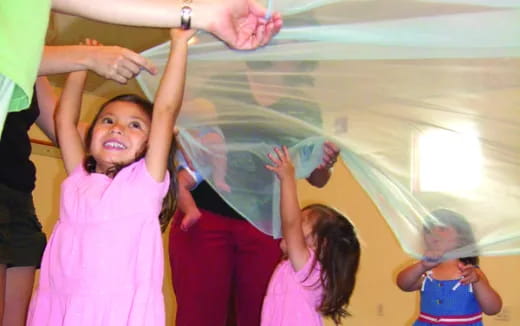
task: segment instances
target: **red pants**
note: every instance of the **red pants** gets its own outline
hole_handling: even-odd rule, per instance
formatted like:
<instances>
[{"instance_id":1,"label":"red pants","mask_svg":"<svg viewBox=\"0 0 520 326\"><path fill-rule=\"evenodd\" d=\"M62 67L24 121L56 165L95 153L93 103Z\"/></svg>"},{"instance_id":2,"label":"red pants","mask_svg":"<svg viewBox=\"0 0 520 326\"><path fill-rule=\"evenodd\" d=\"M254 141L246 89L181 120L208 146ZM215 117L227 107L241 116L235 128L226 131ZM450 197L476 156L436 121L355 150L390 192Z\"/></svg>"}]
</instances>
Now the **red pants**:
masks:
<instances>
[{"instance_id":1,"label":"red pants","mask_svg":"<svg viewBox=\"0 0 520 326\"><path fill-rule=\"evenodd\" d=\"M247 221L225 217L202 209L202 218L187 232L182 231L179 226L180 219L176 218L170 234L170 261L172 269L174 290L176 295L177 305L176 326L226 326L231 291L234 291L237 326L259 326L262 303L270 277L281 257L279 241L259 231Z\"/></svg>"}]
</instances>

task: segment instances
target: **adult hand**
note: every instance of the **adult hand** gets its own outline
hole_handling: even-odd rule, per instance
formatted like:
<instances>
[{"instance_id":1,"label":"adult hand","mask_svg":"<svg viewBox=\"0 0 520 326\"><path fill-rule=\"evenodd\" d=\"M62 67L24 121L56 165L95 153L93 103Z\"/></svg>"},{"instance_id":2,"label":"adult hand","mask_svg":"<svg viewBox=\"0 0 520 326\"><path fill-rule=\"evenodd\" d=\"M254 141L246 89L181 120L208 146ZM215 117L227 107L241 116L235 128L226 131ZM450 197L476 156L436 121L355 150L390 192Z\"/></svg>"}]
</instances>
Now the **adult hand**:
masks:
<instances>
[{"instance_id":1,"label":"adult hand","mask_svg":"<svg viewBox=\"0 0 520 326\"><path fill-rule=\"evenodd\" d=\"M182 219L181 223L180 228L182 231L186 232L201 219L202 215L197 209L198 214L185 214Z\"/></svg>"},{"instance_id":2,"label":"adult hand","mask_svg":"<svg viewBox=\"0 0 520 326\"><path fill-rule=\"evenodd\" d=\"M322 162L318 167L318 169L329 169L333 167L337 160L340 151L339 147L335 144L329 141L325 141L323 147L323 151L324 153Z\"/></svg>"},{"instance_id":3,"label":"adult hand","mask_svg":"<svg viewBox=\"0 0 520 326\"><path fill-rule=\"evenodd\" d=\"M122 84L126 84L129 79L133 78L143 70L146 70L152 74L157 73L157 68L149 61L140 55L128 49L117 46L104 46L97 41L90 39L86 39L84 44L88 46L89 53L87 62L88 68L104 78L113 80Z\"/></svg>"},{"instance_id":4,"label":"adult hand","mask_svg":"<svg viewBox=\"0 0 520 326\"><path fill-rule=\"evenodd\" d=\"M267 44L275 34L277 34L282 26L282 20L279 13L273 13L267 20L265 17L267 11L254 0L227 0L223 1L214 1L216 7L214 11L210 11L214 18L213 23L208 26L207 30L215 35L226 43L232 48L243 50L250 50Z\"/></svg>"}]
</instances>

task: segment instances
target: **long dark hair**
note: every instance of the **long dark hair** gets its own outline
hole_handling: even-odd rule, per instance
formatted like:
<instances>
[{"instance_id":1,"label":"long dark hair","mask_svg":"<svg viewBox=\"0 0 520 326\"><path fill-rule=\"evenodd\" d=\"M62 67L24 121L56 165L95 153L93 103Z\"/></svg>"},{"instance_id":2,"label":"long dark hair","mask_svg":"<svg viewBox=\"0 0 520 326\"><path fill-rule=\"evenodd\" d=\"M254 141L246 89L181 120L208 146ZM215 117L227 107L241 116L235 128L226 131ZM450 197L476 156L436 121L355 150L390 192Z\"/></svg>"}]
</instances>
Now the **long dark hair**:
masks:
<instances>
[{"instance_id":1,"label":"long dark hair","mask_svg":"<svg viewBox=\"0 0 520 326\"><path fill-rule=\"evenodd\" d=\"M321 303L317 310L323 315L329 317L333 320L336 325L340 324L342 318L348 316L347 307L355 285L356 275L358 269L360 257L360 245L353 226L347 218L335 210L327 206L319 204L313 204L305 207L303 210L310 210L311 214L309 215L315 222L312 230L316 246L316 260L314 264L319 262L321 266L320 282L323 287L324 291Z\"/></svg>"},{"instance_id":2,"label":"long dark hair","mask_svg":"<svg viewBox=\"0 0 520 326\"><path fill-rule=\"evenodd\" d=\"M472 227L464 216L452 210L444 208L440 208L431 212L425 226L425 230L428 231L436 226L442 225L451 227L457 232L457 248L467 247L475 254L474 256L462 257L458 259L464 264L478 265L479 263L478 251Z\"/></svg>"},{"instance_id":3,"label":"long dark hair","mask_svg":"<svg viewBox=\"0 0 520 326\"><path fill-rule=\"evenodd\" d=\"M102 111L110 104L114 102L126 102L136 104L152 121L153 109L153 103L137 95L131 94L123 94L110 99L101 106L87 132L85 140L85 145L87 153L84 163L84 167L87 172L91 173L95 172L97 163L94 158L89 152L92 140L93 129ZM168 157L167 167L170 177L170 182L168 191L163 201L162 207L159 218L162 232L165 230L175 211L176 205L176 178L175 155L177 148L177 144L174 136ZM118 172L133 162L126 164L116 164L107 170L106 174L112 178L116 176ZM134 162L144 157L146 153L146 147L141 152L137 154Z\"/></svg>"}]
</instances>

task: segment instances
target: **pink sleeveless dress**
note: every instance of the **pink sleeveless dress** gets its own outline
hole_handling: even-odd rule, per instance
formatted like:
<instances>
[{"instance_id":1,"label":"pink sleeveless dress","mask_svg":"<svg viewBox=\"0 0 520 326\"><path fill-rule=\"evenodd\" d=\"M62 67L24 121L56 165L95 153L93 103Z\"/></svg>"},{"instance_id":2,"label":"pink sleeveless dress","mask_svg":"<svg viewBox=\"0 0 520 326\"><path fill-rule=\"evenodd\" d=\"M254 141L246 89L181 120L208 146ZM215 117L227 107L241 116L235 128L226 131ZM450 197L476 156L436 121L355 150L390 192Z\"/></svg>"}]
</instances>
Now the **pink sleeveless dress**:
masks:
<instances>
[{"instance_id":1,"label":"pink sleeveless dress","mask_svg":"<svg viewBox=\"0 0 520 326\"><path fill-rule=\"evenodd\" d=\"M161 182L156 182L149 174L143 158L123 169L113 179L98 173L89 174L79 165L62 184L61 195L60 218L56 224L45 251L41 267L39 286L32 299L27 322L28 326L58 326L62 325L81 326L119 326L165 325L164 303L162 291L163 275L163 249L158 216L169 185L169 175Z\"/></svg>"},{"instance_id":2,"label":"pink sleeveless dress","mask_svg":"<svg viewBox=\"0 0 520 326\"><path fill-rule=\"evenodd\" d=\"M320 281L321 266L318 262L314 265L315 255L313 251L309 250L310 256L304 267L296 272L288 259L284 260L278 265L271 278L263 304L261 319L261 326L323 326L323 321L321 315L317 310L321 302L323 294L323 288Z\"/></svg>"}]
</instances>

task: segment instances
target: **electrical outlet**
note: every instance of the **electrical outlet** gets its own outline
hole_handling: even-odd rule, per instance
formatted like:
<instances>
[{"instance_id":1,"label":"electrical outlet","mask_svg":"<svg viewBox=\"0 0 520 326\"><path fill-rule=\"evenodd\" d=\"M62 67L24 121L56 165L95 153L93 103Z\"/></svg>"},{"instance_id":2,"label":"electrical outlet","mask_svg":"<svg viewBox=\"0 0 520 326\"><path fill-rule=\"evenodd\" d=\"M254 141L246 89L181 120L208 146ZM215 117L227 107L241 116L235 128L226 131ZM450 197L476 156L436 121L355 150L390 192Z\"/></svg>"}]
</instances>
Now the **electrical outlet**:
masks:
<instances>
[{"instance_id":1,"label":"electrical outlet","mask_svg":"<svg viewBox=\"0 0 520 326\"><path fill-rule=\"evenodd\" d=\"M384 316L384 307L382 303L380 303L376 305L376 315L379 316Z\"/></svg>"}]
</instances>

